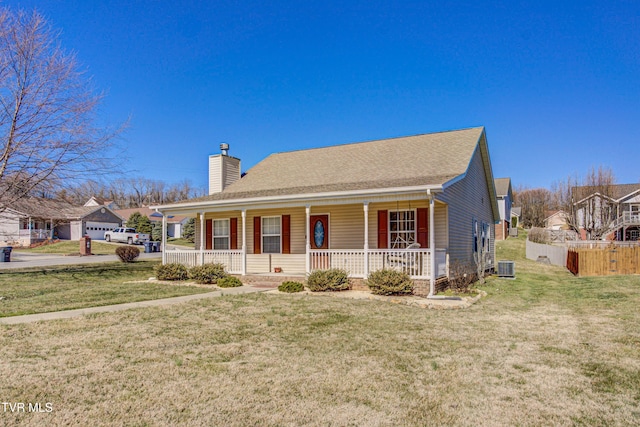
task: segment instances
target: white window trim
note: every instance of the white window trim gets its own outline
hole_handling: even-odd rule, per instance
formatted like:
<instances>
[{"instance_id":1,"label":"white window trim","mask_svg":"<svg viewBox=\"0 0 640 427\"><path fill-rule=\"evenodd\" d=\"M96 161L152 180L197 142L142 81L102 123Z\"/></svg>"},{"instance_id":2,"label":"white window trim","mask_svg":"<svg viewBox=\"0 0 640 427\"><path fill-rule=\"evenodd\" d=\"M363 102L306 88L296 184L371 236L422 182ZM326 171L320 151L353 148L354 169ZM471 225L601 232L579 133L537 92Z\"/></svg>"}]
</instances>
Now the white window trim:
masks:
<instances>
[{"instance_id":1,"label":"white window trim","mask_svg":"<svg viewBox=\"0 0 640 427\"><path fill-rule=\"evenodd\" d=\"M217 218L212 220L212 250L229 250L230 246L230 219L228 218ZM215 222L218 221L226 221L227 223L227 231L228 229L227 235L216 235L215 232ZM216 238L219 239L226 238L227 242L227 248L225 249L216 249L215 244Z\"/></svg>"},{"instance_id":2,"label":"white window trim","mask_svg":"<svg viewBox=\"0 0 640 427\"><path fill-rule=\"evenodd\" d=\"M261 250L262 253L273 254L273 253L282 254L282 218L281 214L276 216L262 216L261 219ZM264 229L265 229L264 224L264 219L270 219L272 218L278 218L280 231L279 234L265 234ZM264 237L274 237L279 236L279 252L265 252Z\"/></svg>"},{"instance_id":3,"label":"white window trim","mask_svg":"<svg viewBox=\"0 0 640 427\"><path fill-rule=\"evenodd\" d=\"M387 227L388 234L387 238L389 243L387 244L391 249L393 245L393 241L391 237L392 233L391 226L391 213L394 212L396 213L400 212L404 212L413 211L414 215L414 220L413 243L417 242L417 219L418 221L417 214L417 208L413 208L409 209L404 209L388 210ZM411 243L407 243L407 245Z\"/></svg>"}]
</instances>

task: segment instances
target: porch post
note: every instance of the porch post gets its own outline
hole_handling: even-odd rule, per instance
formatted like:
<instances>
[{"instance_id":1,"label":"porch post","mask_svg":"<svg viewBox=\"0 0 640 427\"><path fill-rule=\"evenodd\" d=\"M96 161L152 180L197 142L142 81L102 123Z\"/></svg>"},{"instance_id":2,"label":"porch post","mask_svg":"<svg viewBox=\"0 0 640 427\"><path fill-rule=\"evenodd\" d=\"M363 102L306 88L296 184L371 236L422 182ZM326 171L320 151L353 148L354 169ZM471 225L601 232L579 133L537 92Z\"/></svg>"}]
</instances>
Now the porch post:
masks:
<instances>
[{"instance_id":1,"label":"porch post","mask_svg":"<svg viewBox=\"0 0 640 427\"><path fill-rule=\"evenodd\" d=\"M429 297L434 296L435 292L436 267L435 246L435 240L434 213L435 205L434 196L431 194L429 194L429 235L430 257L430 263L431 267L430 276L430 286Z\"/></svg>"},{"instance_id":2,"label":"porch post","mask_svg":"<svg viewBox=\"0 0 640 427\"><path fill-rule=\"evenodd\" d=\"M310 272L311 263L310 260L310 249L311 249L309 232L310 234L310 205L306 205L305 209L306 219L306 229L305 234L306 238L305 249L305 271L308 275Z\"/></svg>"},{"instance_id":3,"label":"porch post","mask_svg":"<svg viewBox=\"0 0 640 427\"><path fill-rule=\"evenodd\" d=\"M247 259L246 236L246 209L241 210L242 222L242 275L246 275L247 269Z\"/></svg>"},{"instance_id":4,"label":"porch post","mask_svg":"<svg viewBox=\"0 0 640 427\"><path fill-rule=\"evenodd\" d=\"M205 212L201 212L200 215L200 265L204 265L204 258L205 236Z\"/></svg>"},{"instance_id":5,"label":"porch post","mask_svg":"<svg viewBox=\"0 0 640 427\"><path fill-rule=\"evenodd\" d=\"M368 269L369 253L369 227L368 216L369 210L368 208L369 202L365 201L363 204L364 216L364 275L367 279L369 271Z\"/></svg>"},{"instance_id":6,"label":"porch post","mask_svg":"<svg viewBox=\"0 0 640 427\"><path fill-rule=\"evenodd\" d=\"M166 246L167 224L167 219L166 215L162 212L162 237L161 242L162 262L163 266L166 262L166 256L165 254L166 250Z\"/></svg>"}]
</instances>

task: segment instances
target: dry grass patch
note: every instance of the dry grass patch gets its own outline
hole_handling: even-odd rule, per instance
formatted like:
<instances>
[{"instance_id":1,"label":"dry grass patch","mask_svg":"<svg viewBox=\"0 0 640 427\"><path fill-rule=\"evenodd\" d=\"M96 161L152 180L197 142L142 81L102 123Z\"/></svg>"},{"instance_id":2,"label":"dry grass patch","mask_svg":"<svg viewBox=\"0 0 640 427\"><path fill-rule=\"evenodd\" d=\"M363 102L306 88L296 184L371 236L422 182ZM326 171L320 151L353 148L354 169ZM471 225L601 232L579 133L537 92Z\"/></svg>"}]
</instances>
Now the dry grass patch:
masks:
<instances>
[{"instance_id":1,"label":"dry grass patch","mask_svg":"<svg viewBox=\"0 0 640 427\"><path fill-rule=\"evenodd\" d=\"M466 311L428 311L380 302L345 300L328 297L251 294L243 296L231 296L168 307L96 315L89 318L5 327L0 342L0 388L7 391L5 399L13 401L51 401L56 409L50 414L10 415L27 423L45 422L49 425L82 424L99 420L107 424L180 425L254 425L512 425L631 424L638 420L638 343L630 340L626 322L598 314L582 316L560 305L534 306L529 310L503 308L500 313L481 303Z\"/></svg>"}]
</instances>

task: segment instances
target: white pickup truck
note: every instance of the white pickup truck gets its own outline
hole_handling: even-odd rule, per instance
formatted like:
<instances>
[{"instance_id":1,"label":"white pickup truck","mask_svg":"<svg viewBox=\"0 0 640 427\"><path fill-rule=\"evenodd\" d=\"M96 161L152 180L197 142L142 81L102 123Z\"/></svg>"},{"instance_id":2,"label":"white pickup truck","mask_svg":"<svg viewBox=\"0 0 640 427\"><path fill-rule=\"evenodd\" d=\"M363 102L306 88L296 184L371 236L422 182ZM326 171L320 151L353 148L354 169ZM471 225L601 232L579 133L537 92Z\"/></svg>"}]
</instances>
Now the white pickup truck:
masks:
<instances>
[{"instance_id":1,"label":"white pickup truck","mask_svg":"<svg viewBox=\"0 0 640 427\"><path fill-rule=\"evenodd\" d=\"M150 240L149 234L135 232L137 231L133 228L116 228L116 229L109 231L104 232L104 239L108 242L114 241L115 242L125 242L129 244L142 244Z\"/></svg>"}]
</instances>

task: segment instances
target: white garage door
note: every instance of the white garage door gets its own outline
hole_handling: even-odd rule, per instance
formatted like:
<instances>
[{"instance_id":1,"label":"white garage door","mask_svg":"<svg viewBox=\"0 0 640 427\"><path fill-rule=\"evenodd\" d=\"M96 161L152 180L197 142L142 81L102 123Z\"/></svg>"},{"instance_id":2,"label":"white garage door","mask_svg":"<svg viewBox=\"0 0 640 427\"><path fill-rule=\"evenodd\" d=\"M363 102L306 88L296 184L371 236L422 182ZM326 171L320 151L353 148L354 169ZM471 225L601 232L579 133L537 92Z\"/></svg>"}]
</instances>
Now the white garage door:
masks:
<instances>
[{"instance_id":1,"label":"white garage door","mask_svg":"<svg viewBox=\"0 0 640 427\"><path fill-rule=\"evenodd\" d=\"M110 230L120 227L121 226L117 223L90 222L86 222L86 233L91 239L96 240L104 240L104 232Z\"/></svg>"}]
</instances>

